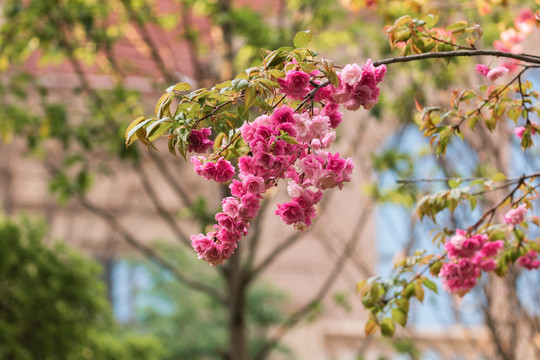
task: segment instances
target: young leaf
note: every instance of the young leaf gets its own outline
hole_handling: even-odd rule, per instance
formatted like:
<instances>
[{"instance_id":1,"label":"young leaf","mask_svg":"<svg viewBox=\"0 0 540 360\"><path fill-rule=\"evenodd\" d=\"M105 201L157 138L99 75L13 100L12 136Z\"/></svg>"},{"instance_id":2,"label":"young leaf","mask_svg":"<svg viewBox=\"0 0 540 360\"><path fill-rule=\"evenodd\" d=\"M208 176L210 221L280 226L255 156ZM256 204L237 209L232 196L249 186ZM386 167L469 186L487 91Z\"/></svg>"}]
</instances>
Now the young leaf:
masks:
<instances>
[{"instance_id":1,"label":"young leaf","mask_svg":"<svg viewBox=\"0 0 540 360\"><path fill-rule=\"evenodd\" d=\"M404 327L406 326L407 320L407 315L404 311L399 308L393 308L391 311L392 318L395 322Z\"/></svg>"},{"instance_id":2,"label":"young leaf","mask_svg":"<svg viewBox=\"0 0 540 360\"><path fill-rule=\"evenodd\" d=\"M369 318L365 326L365 335L368 336L372 334L377 330L378 326L378 324L372 319L374 318Z\"/></svg>"},{"instance_id":3,"label":"young leaf","mask_svg":"<svg viewBox=\"0 0 540 360\"><path fill-rule=\"evenodd\" d=\"M423 18L423 19L425 22L425 26L428 28L432 28L438 22L439 18L439 16L438 15L428 14L428 15Z\"/></svg>"},{"instance_id":4,"label":"young leaf","mask_svg":"<svg viewBox=\"0 0 540 360\"><path fill-rule=\"evenodd\" d=\"M246 88L245 93L245 111L247 111L256 101L257 89L252 85L251 85Z\"/></svg>"},{"instance_id":5,"label":"young leaf","mask_svg":"<svg viewBox=\"0 0 540 360\"><path fill-rule=\"evenodd\" d=\"M294 46L297 48L303 48L311 41L312 35L310 30L306 30L308 31L302 31L297 33L294 38Z\"/></svg>"},{"instance_id":6,"label":"young leaf","mask_svg":"<svg viewBox=\"0 0 540 360\"><path fill-rule=\"evenodd\" d=\"M416 281L414 286L415 288L415 292L417 299L421 302L423 302L424 296L424 290L420 281Z\"/></svg>"},{"instance_id":7,"label":"young leaf","mask_svg":"<svg viewBox=\"0 0 540 360\"><path fill-rule=\"evenodd\" d=\"M427 278L424 277L422 280L422 282L425 286L431 290L436 293L438 293L437 285L433 282Z\"/></svg>"},{"instance_id":8,"label":"young leaf","mask_svg":"<svg viewBox=\"0 0 540 360\"><path fill-rule=\"evenodd\" d=\"M395 329L395 325L392 319L390 318L385 318L382 320L381 327L381 334L386 337L392 337L394 333Z\"/></svg>"}]
</instances>

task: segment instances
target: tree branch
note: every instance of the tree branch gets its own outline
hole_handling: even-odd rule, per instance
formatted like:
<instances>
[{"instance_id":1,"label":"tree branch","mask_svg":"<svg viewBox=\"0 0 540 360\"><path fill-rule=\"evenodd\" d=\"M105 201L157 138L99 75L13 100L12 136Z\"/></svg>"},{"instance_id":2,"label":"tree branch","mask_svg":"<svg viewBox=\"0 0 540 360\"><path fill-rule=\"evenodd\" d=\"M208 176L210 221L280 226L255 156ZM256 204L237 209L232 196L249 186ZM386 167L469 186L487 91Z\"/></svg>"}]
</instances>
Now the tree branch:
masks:
<instances>
[{"instance_id":1,"label":"tree branch","mask_svg":"<svg viewBox=\"0 0 540 360\"><path fill-rule=\"evenodd\" d=\"M166 67L164 61L159 53L158 48L146 26L144 22L133 8L130 0L120 0L126 10L129 17L137 26L137 30L143 40L146 44L150 50L151 57L156 64L161 73L164 77L166 82L171 83L177 82L175 78L169 71Z\"/></svg>"},{"instance_id":2,"label":"tree branch","mask_svg":"<svg viewBox=\"0 0 540 360\"><path fill-rule=\"evenodd\" d=\"M183 244L190 248L191 248L190 238L182 231L173 217L164 207L158 198L158 196L150 182L147 175L142 167L139 163L134 163L134 168L140 179L144 189L154 206L156 210L164 220L175 235Z\"/></svg>"},{"instance_id":3,"label":"tree branch","mask_svg":"<svg viewBox=\"0 0 540 360\"><path fill-rule=\"evenodd\" d=\"M439 52L434 52L389 58L373 62L373 66L386 65L397 63L416 61L428 59L439 58L468 57L477 56L491 56L509 58L525 61L531 63L540 65L540 57L528 54L515 54L494 50L459 50L455 51Z\"/></svg>"},{"instance_id":4,"label":"tree branch","mask_svg":"<svg viewBox=\"0 0 540 360\"><path fill-rule=\"evenodd\" d=\"M252 223L251 227L253 230L251 237L251 241L249 242L249 246L247 258L244 267L244 274L250 274L253 264L261 236L262 227L264 215L267 208L269 207L270 201L269 199L263 199L263 201L257 217Z\"/></svg>"},{"instance_id":5,"label":"tree branch","mask_svg":"<svg viewBox=\"0 0 540 360\"><path fill-rule=\"evenodd\" d=\"M176 279L193 289L205 293L218 301L224 301L224 296L211 287L197 281L181 273L177 267L161 256L151 247L145 245L140 242L123 226L119 223L113 215L91 203L85 196L78 194L74 194L77 201L85 208L105 221L112 229L123 237L125 241L147 257L152 260L165 269L171 272Z\"/></svg>"},{"instance_id":6,"label":"tree branch","mask_svg":"<svg viewBox=\"0 0 540 360\"><path fill-rule=\"evenodd\" d=\"M169 170L161 157L156 153L152 151L147 151L151 159L160 171L160 172L182 201L186 207L190 207L193 205L193 201L189 197L188 195L181 186L175 179Z\"/></svg>"},{"instance_id":7,"label":"tree branch","mask_svg":"<svg viewBox=\"0 0 540 360\"><path fill-rule=\"evenodd\" d=\"M290 316L285 322L281 324L274 336L263 344L254 357L254 359L264 359L273 346L278 343L288 330L294 326L313 311L315 307L327 294L344 267L349 257L353 254L355 246L358 241L368 219L367 213L374 207L372 201L365 203L351 234L347 243L338 259L336 261L333 269L314 296L303 306Z\"/></svg>"}]
</instances>

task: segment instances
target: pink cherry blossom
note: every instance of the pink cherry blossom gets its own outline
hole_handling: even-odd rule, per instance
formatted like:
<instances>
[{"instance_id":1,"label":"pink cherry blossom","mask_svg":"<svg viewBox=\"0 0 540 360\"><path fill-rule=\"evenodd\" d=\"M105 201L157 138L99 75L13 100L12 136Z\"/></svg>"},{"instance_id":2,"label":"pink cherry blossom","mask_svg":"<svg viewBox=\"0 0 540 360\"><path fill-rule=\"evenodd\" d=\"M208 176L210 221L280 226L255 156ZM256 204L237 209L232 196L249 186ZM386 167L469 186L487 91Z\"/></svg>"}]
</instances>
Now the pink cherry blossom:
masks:
<instances>
[{"instance_id":1,"label":"pink cherry blossom","mask_svg":"<svg viewBox=\"0 0 540 360\"><path fill-rule=\"evenodd\" d=\"M285 79L276 79L281 87L280 91L288 97L294 100L300 100L307 95L308 91L308 87L310 79L310 75L302 71L291 70L287 72Z\"/></svg>"},{"instance_id":2,"label":"pink cherry blossom","mask_svg":"<svg viewBox=\"0 0 540 360\"><path fill-rule=\"evenodd\" d=\"M354 63L355 64L349 64L344 67L341 73L342 77L342 80L347 84L352 87L362 79L362 69L358 64Z\"/></svg>"},{"instance_id":3,"label":"pink cherry blossom","mask_svg":"<svg viewBox=\"0 0 540 360\"><path fill-rule=\"evenodd\" d=\"M237 198L233 197L227 197L222 200L222 208L224 213L233 218L236 218L238 215L240 207L240 204Z\"/></svg>"},{"instance_id":4,"label":"pink cherry blossom","mask_svg":"<svg viewBox=\"0 0 540 360\"><path fill-rule=\"evenodd\" d=\"M200 256L207 262L212 266L216 266L217 265L222 264L225 259L223 256L222 247L218 244L213 242L212 245L207 248L206 249Z\"/></svg>"},{"instance_id":5,"label":"pink cherry blossom","mask_svg":"<svg viewBox=\"0 0 540 360\"><path fill-rule=\"evenodd\" d=\"M202 258L204 253L209 247L213 246L214 241L210 238L210 234L206 235L200 234L196 235L191 236L191 242L194 249L199 255L199 259L201 259Z\"/></svg>"},{"instance_id":6,"label":"pink cherry blossom","mask_svg":"<svg viewBox=\"0 0 540 360\"><path fill-rule=\"evenodd\" d=\"M523 204L514 209L509 210L503 217L504 222L507 224L513 225L517 225L521 223L525 218L527 212L527 208L525 204Z\"/></svg>"},{"instance_id":7,"label":"pink cherry blossom","mask_svg":"<svg viewBox=\"0 0 540 360\"><path fill-rule=\"evenodd\" d=\"M328 116L330 123L331 128L336 128L342 121L342 113L338 111L339 107L340 106L336 103L332 103L332 102L324 106L324 107L321 112L321 116L322 115Z\"/></svg>"},{"instance_id":8,"label":"pink cherry blossom","mask_svg":"<svg viewBox=\"0 0 540 360\"><path fill-rule=\"evenodd\" d=\"M286 225L291 225L300 222L305 222L305 210L296 202L292 201L284 204L277 204L278 208L275 212L276 215L279 215Z\"/></svg>"},{"instance_id":9,"label":"pink cherry blossom","mask_svg":"<svg viewBox=\"0 0 540 360\"><path fill-rule=\"evenodd\" d=\"M444 264L443 265L439 273L439 277L441 278L443 288L448 291L462 296L471 290L477 284L477 278L480 274L480 269L474 265L471 259L463 258L456 261L449 262Z\"/></svg>"},{"instance_id":10,"label":"pink cherry blossom","mask_svg":"<svg viewBox=\"0 0 540 360\"><path fill-rule=\"evenodd\" d=\"M204 128L200 130L193 129L188 137L188 151L193 152L200 153L204 153L213 147L213 141L208 139L211 134L211 128Z\"/></svg>"},{"instance_id":11,"label":"pink cherry blossom","mask_svg":"<svg viewBox=\"0 0 540 360\"><path fill-rule=\"evenodd\" d=\"M526 131L526 128L522 126L515 128L513 132L514 132L515 136L517 137L521 140L523 137L524 132Z\"/></svg>"},{"instance_id":12,"label":"pink cherry blossom","mask_svg":"<svg viewBox=\"0 0 540 360\"><path fill-rule=\"evenodd\" d=\"M476 64L475 67L475 71L476 69L477 73L483 76L486 76L490 70L488 66L481 64Z\"/></svg>"},{"instance_id":13,"label":"pink cherry blossom","mask_svg":"<svg viewBox=\"0 0 540 360\"><path fill-rule=\"evenodd\" d=\"M501 239L497 241L487 242L485 243L480 251L480 254L485 257L492 257L497 255L499 251L503 248L504 243Z\"/></svg>"},{"instance_id":14,"label":"pink cherry blossom","mask_svg":"<svg viewBox=\"0 0 540 360\"><path fill-rule=\"evenodd\" d=\"M222 158L220 158L215 164L216 172L214 178L215 181L220 183L224 183L230 181L234 175L235 171L234 168L229 161Z\"/></svg>"},{"instance_id":15,"label":"pink cherry blossom","mask_svg":"<svg viewBox=\"0 0 540 360\"><path fill-rule=\"evenodd\" d=\"M487 79L490 81L494 81L504 75L508 73L509 71L506 67L502 66L499 66L495 68L490 70L486 75Z\"/></svg>"},{"instance_id":16,"label":"pink cherry blossom","mask_svg":"<svg viewBox=\"0 0 540 360\"><path fill-rule=\"evenodd\" d=\"M216 174L216 170L215 163L211 162L203 162L204 158L197 156L192 156L191 159L191 163L193 164L195 172L200 176L206 179L207 180L212 180L214 179Z\"/></svg>"},{"instance_id":17,"label":"pink cherry blossom","mask_svg":"<svg viewBox=\"0 0 540 360\"><path fill-rule=\"evenodd\" d=\"M518 257L517 263L521 266L528 270L535 270L540 268L540 261L536 259L538 255L535 251L531 250L530 250L523 256L519 258Z\"/></svg>"},{"instance_id":18,"label":"pink cherry blossom","mask_svg":"<svg viewBox=\"0 0 540 360\"><path fill-rule=\"evenodd\" d=\"M294 110L288 106L284 105L275 109L273 114L269 117L273 120L278 124L287 123L293 123L294 121L293 114L294 116Z\"/></svg>"},{"instance_id":19,"label":"pink cherry blossom","mask_svg":"<svg viewBox=\"0 0 540 360\"><path fill-rule=\"evenodd\" d=\"M535 24L536 22L534 13L531 9L527 8L522 10L519 15L515 18L514 23L517 30L521 33L527 35L533 32L535 28Z\"/></svg>"}]
</instances>

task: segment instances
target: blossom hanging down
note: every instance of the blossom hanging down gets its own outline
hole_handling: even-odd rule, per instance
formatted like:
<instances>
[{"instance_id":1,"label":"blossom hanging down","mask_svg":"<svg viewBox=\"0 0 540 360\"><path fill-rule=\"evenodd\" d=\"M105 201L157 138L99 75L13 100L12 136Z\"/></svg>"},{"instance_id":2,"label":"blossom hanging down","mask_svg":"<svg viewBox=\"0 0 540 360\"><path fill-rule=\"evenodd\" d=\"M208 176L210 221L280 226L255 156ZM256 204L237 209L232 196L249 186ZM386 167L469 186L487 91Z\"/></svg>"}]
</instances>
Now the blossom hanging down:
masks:
<instances>
[{"instance_id":1,"label":"blossom hanging down","mask_svg":"<svg viewBox=\"0 0 540 360\"><path fill-rule=\"evenodd\" d=\"M342 114L339 110L339 104L344 104L347 109L354 110L361 108L371 109L378 100L379 92L378 84L385 77L386 66L375 67L369 59L363 67L355 64L345 66L338 76L339 84L337 88L331 85L321 86L322 82L314 78L319 72L304 73L296 60L289 64L294 68L286 72L285 78L277 79L281 93L291 100L308 100L312 102L311 107L295 110L286 104L276 107L271 114L262 114L251 122L245 122L240 129L240 135L251 152L238 158L238 179L233 179L229 186L232 195L222 200L222 211L215 215L216 223L212 232L192 236L192 245L199 257L213 265L220 264L231 256L237 247L237 242L248 233L249 224L259 213L262 196L270 187L277 186L282 179L286 181L290 201L277 205L275 212L284 223L302 231L309 229L317 213L316 206L322 198L323 192L336 187L340 189L352 178L353 163L351 158L342 158L339 153L332 153L327 150L336 138L335 128L342 122ZM193 156L191 160L196 173L206 179L224 183L231 181L235 171L230 162L221 158L216 159ZM190 150L201 153L211 146L207 129L193 131L190 137ZM321 107L314 107L317 102Z\"/></svg>"}]
</instances>

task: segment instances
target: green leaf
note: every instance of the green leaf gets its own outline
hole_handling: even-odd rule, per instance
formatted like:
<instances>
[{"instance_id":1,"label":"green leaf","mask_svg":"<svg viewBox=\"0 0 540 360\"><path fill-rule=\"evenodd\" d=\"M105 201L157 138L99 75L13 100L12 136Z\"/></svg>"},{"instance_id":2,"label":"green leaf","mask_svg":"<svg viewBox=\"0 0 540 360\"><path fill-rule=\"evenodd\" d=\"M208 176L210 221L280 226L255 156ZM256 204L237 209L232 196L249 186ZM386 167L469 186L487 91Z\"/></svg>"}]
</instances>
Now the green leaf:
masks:
<instances>
[{"instance_id":1,"label":"green leaf","mask_svg":"<svg viewBox=\"0 0 540 360\"><path fill-rule=\"evenodd\" d=\"M468 27L468 23L466 21L462 20L454 23L450 25L446 28L446 31L458 31L463 30Z\"/></svg>"},{"instance_id":2,"label":"green leaf","mask_svg":"<svg viewBox=\"0 0 540 360\"><path fill-rule=\"evenodd\" d=\"M268 113L272 113L274 109L273 108L271 105L262 100L257 97L256 100L256 105L264 111Z\"/></svg>"},{"instance_id":3,"label":"green leaf","mask_svg":"<svg viewBox=\"0 0 540 360\"><path fill-rule=\"evenodd\" d=\"M454 189L455 188L459 187L461 183L461 179L457 178L459 179L450 179L448 183L450 188Z\"/></svg>"},{"instance_id":4,"label":"green leaf","mask_svg":"<svg viewBox=\"0 0 540 360\"><path fill-rule=\"evenodd\" d=\"M372 334L377 330L378 326L378 325L373 318L369 318L367 322L366 323L364 331L365 331L365 335L368 336Z\"/></svg>"},{"instance_id":5,"label":"green leaf","mask_svg":"<svg viewBox=\"0 0 540 360\"><path fill-rule=\"evenodd\" d=\"M404 292L403 296L407 299L415 295L415 286L412 282L411 284L408 284L404 290Z\"/></svg>"},{"instance_id":6,"label":"green leaf","mask_svg":"<svg viewBox=\"0 0 540 360\"><path fill-rule=\"evenodd\" d=\"M356 290L358 294L359 293L363 290L367 283L367 280L364 279L364 280L359 281L356 286Z\"/></svg>"},{"instance_id":7,"label":"green leaf","mask_svg":"<svg viewBox=\"0 0 540 360\"><path fill-rule=\"evenodd\" d=\"M267 71L270 75L277 79L280 78L282 78L286 76L284 72L280 70L274 69L272 69Z\"/></svg>"},{"instance_id":8,"label":"green leaf","mask_svg":"<svg viewBox=\"0 0 540 360\"><path fill-rule=\"evenodd\" d=\"M422 19L425 21L426 28L432 28L438 22L439 18L439 16L437 15L429 14Z\"/></svg>"},{"instance_id":9,"label":"green leaf","mask_svg":"<svg viewBox=\"0 0 540 360\"><path fill-rule=\"evenodd\" d=\"M144 120L144 116L142 121L138 123L134 127L130 128L126 136L126 146L128 146L132 144L138 137L140 141L141 139L142 138L138 136L142 133L139 132L145 125L151 121L153 121L153 119L148 119ZM137 134L136 138L132 135L134 135Z\"/></svg>"},{"instance_id":10,"label":"green leaf","mask_svg":"<svg viewBox=\"0 0 540 360\"><path fill-rule=\"evenodd\" d=\"M407 320L407 313L406 313L402 310L398 308L393 308L391 311L392 318L395 322L404 327L406 326Z\"/></svg>"},{"instance_id":11,"label":"green leaf","mask_svg":"<svg viewBox=\"0 0 540 360\"><path fill-rule=\"evenodd\" d=\"M476 208L477 202L477 198L474 196L472 196L468 198L471 210L472 211Z\"/></svg>"},{"instance_id":12,"label":"green leaf","mask_svg":"<svg viewBox=\"0 0 540 360\"><path fill-rule=\"evenodd\" d=\"M404 15L399 18L394 22L394 26L397 27L401 26L410 22L413 18L409 15Z\"/></svg>"},{"instance_id":13,"label":"green leaf","mask_svg":"<svg viewBox=\"0 0 540 360\"><path fill-rule=\"evenodd\" d=\"M491 176L491 180L495 182L506 180L507 178L505 174L500 172L497 172L492 178Z\"/></svg>"},{"instance_id":14,"label":"green leaf","mask_svg":"<svg viewBox=\"0 0 540 360\"><path fill-rule=\"evenodd\" d=\"M188 91L191 89L191 85L187 83L183 82L179 82L181 83L177 83L173 88L174 91Z\"/></svg>"},{"instance_id":15,"label":"green leaf","mask_svg":"<svg viewBox=\"0 0 540 360\"><path fill-rule=\"evenodd\" d=\"M250 85L249 81L246 79L240 78L236 78L238 79L234 79L231 83L235 90L242 90L246 88Z\"/></svg>"},{"instance_id":16,"label":"green leaf","mask_svg":"<svg viewBox=\"0 0 540 360\"><path fill-rule=\"evenodd\" d=\"M409 300L404 298L401 298L396 300L396 304L400 310L406 314L408 313L409 309Z\"/></svg>"},{"instance_id":17,"label":"green leaf","mask_svg":"<svg viewBox=\"0 0 540 360\"><path fill-rule=\"evenodd\" d=\"M425 286L431 290L436 293L438 293L438 289L436 284L432 281L427 278L424 277L422 280L422 282Z\"/></svg>"},{"instance_id":18,"label":"green leaf","mask_svg":"<svg viewBox=\"0 0 540 360\"><path fill-rule=\"evenodd\" d=\"M311 30L306 30L308 31L302 31L297 33L294 38L294 46L297 48L303 48L311 41L312 37Z\"/></svg>"},{"instance_id":19,"label":"green leaf","mask_svg":"<svg viewBox=\"0 0 540 360\"><path fill-rule=\"evenodd\" d=\"M136 126L146 119L144 116L140 116L131 122L129 126L127 128L125 132L126 146L129 146L132 142L136 140L130 141L131 137L136 131L132 131Z\"/></svg>"},{"instance_id":20,"label":"green leaf","mask_svg":"<svg viewBox=\"0 0 540 360\"><path fill-rule=\"evenodd\" d=\"M245 110L243 111L247 111L251 106L255 104L256 100L257 90L254 85L251 85L246 88L245 93L245 100L244 98L245 106Z\"/></svg>"},{"instance_id":21,"label":"green leaf","mask_svg":"<svg viewBox=\"0 0 540 360\"><path fill-rule=\"evenodd\" d=\"M147 129L148 134L147 136L148 140L152 142L153 141L159 137L173 126L173 122L172 122L169 117L162 119L150 125Z\"/></svg>"},{"instance_id":22,"label":"green leaf","mask_svg":"<svg viewBox=\"0 0 540 360\"><path fill-rule=\"evenodd\" d=\"M432 275L437 276L438 276L439 272L442 267L443 263L441 261L437 261L430 266L430 271Z\"/></svg>"},{"instance_id":23,"label":"green leaf","mask_svg":"<svg viewBox=\"0 0 540 360\"><path fill-rule=\"evenodd\" d=\"M405 29L403 30L398 31L393 35L395 35L394 38L395 42L398 42L408 40L411 35L411 33L409 29Z\"/></svg>"},{"instance_id":24,"label":"green leaf","mask_svg":"<svg viewBox=\"0 0 540 360\"><path fill-rule=\"evenodd\" d=\"M420 302L423 302L424 296L424 289L423 289L421 281L416 281L414 287L415 287L415 291L416 297Z\"/></svg>"},{"instance_id":25,"label":"green leaf","mask_svg":"<svg viewBox=\"0 0 540 360\"><path fill-rule=\"evenodd\" d=\"M394 333L395 329L395 325L392 319L390 318L385 318L382 320L381 327L381 334L386 337L392 337Z\"/></svg>"}]
</instances>

